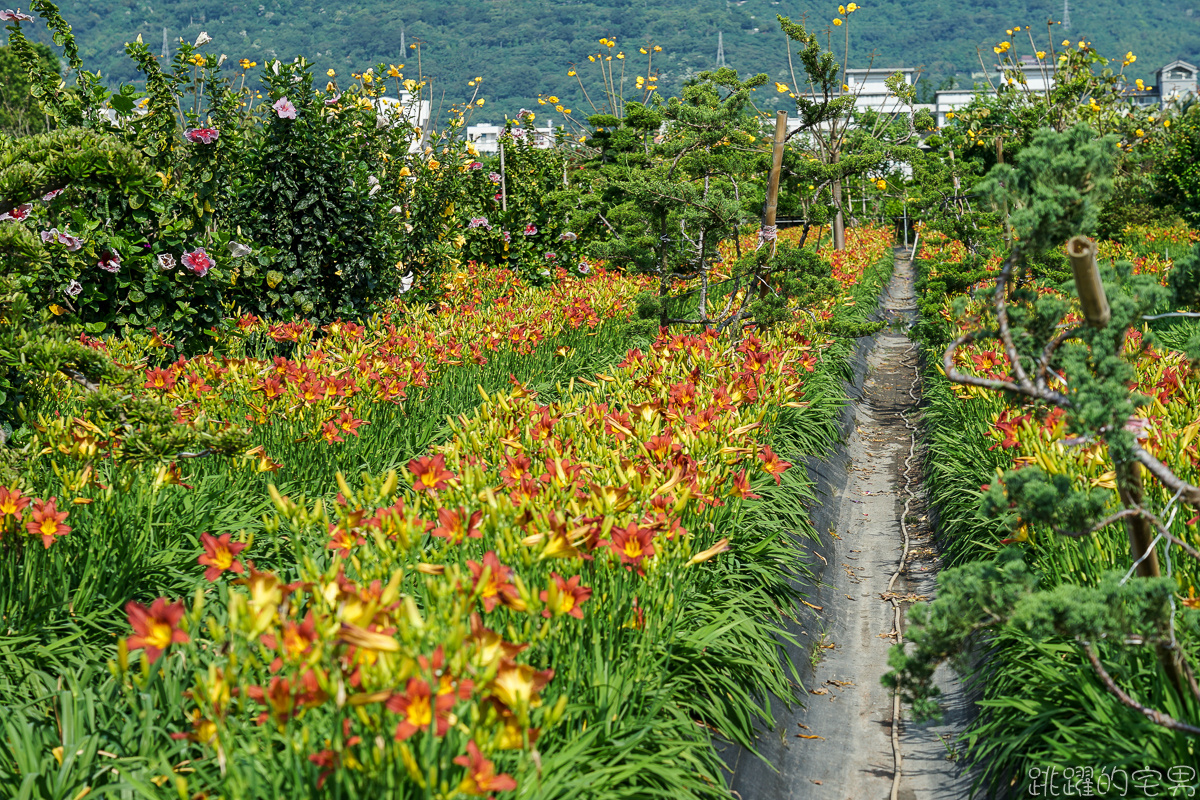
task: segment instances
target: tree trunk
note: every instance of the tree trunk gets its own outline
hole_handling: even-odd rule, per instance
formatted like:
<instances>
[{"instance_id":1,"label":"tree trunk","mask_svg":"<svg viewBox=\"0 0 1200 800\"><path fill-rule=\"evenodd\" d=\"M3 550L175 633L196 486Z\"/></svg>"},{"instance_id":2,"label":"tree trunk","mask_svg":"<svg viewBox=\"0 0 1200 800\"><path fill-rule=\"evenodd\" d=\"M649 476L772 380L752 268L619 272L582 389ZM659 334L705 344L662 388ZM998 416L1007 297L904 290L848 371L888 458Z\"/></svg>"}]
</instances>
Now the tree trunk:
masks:
<instances>
[{"instance_id":1,"label":"tree trunk","mask_svg":"<svg viewBox=\"0 0 1200 800\"><path fill-rule=\"evenodd\" d=\"M1157 554L1153 546L1155 536L1148 520L1141 516L1133 516L1126 519L1132 559L1136 562L1141 559L1136 568L1136 573L1139 577L1158 578L1161 574ZM1120 498L1125 507L1141 507L1143 500L1142 465L1135 461L1116 465L1116 481ZM1157 648L1160 663L1180 698L1186 698L1184 672L1181 662L1182 657L1178 648L1172 648L1168 642L1162 642ZM1165 628L1158 633L1165 640L1170 633Z\"/></svg>"},{"instance_id":2,"label":"tree trunk","mask_svg":"<svg viewBox=\"0 0 1200 800\"><path fill-rule=\"evenodd\" d=\"M834 245L835 250L844 250L846 246L844 219L842 205L842 188L841 179L836 179L832 185L832 197L835 208L835 215L832 226Z\"/></svg>"}]
</instances>

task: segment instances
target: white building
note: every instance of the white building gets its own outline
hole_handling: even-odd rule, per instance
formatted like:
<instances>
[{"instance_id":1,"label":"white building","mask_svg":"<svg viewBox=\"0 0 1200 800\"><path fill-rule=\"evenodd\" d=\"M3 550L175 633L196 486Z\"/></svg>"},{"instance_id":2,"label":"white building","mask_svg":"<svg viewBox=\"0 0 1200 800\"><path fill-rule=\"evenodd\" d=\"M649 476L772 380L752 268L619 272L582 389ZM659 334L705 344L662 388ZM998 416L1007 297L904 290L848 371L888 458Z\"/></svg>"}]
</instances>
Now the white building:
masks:
<instances>
[{"instance_id":1,"label":"white building","mask_svg":"<svg viewBox=\"0 0 1200 800\"><path fill-rule=\"evenodd\" d=\"M499 138L504 131L504 126L491 123L480 123L467 126L467 137L481 154L497 154L499 150ZM516 139L531 135L534 137L534 146L541 149L549 149L555 145L558 131L562 129L554 126L551 119L547 118L542 125L536 127L531 131L525 127L518 127L514 125L513 134Z\"/></svg>"},{"instance_id":2,"label":"white building","mask_svg":"<svg viewBox=\"0 0 1200 800\"><path fill-rule=\"evenodd\" d=\"M915 68L862 68L845 70L845 79L849 94L857 95L856 108L873 110L886 115L907 111L907 106L887 87L886 81L897 73L901 74L905 84L912 85L917 72Z\"/></svg>"},{"instance_id":3,"label":"white building","mask_svg":"<svg viewBox=\"0 0 1200 800\"><path fill-rule=\"evenodd\" d=\"M1198 86L1198 70L1196 66L1180 60L1176 60L1158 69L1154 74L1157 81L1156 89L1159 99L1163 106L1175 101L1182 101L1189 95L1195 95L1200 94L1200 86Z\"/></svg>"},{"instance_id":4,"label":"white building","mask_svg":"<svg viewBox=\"0 0 1200 800\"><path fill-rule=\"evenodd\" d=\"M371 99L377 115L377 125L393 127L405 126L426 132L430 129L432 109L431 102L415 98L409 92L403 91L399 98L384 96ZM413 153L420 151L424 135L413 136L409 151Z\"/></svg>"}]
</instances>

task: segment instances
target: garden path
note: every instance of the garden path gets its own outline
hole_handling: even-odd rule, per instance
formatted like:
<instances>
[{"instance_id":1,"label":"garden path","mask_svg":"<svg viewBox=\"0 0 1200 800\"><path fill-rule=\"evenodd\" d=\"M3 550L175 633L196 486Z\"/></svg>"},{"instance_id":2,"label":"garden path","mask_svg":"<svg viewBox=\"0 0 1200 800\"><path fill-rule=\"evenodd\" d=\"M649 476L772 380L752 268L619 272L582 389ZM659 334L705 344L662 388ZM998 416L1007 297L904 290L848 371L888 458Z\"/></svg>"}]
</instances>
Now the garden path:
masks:
<instances>
[{"instance_id":1,"label":"garden path","mask_svg":"<svg viewBox=\"0 0 1200 800\"><path fill-rule=\"evenodd\" d=\"M970 704L953 673L939 675L947 713L942 724L916 725L901 721L893 742L893 694L879 680L887 670L888 650L897 641L893 596L905 610L911 600L931 598L939 560L919 491L921 453L914 439L919 393L918 350L905 333L915 315L912 264L898 251L895 274L884 297L882 312L889 325L873 339L862 397L854 402L854 425L845 448L847 477L823 503L837 505L830 515L832 543L815 551L812 565L821 583L812 589L801 637L811 643L814 665L806 682L807 708L782 712L775 745L764 748L778 772L774 779L732 782L742 800L806 799L851 800L961 800L969 795L970 778L959 773L952 741L968 721ZM895 744L901 755L901 779L894 788ZM887 591L906 551L908 562Z\"/></svg>"}]
</instances>

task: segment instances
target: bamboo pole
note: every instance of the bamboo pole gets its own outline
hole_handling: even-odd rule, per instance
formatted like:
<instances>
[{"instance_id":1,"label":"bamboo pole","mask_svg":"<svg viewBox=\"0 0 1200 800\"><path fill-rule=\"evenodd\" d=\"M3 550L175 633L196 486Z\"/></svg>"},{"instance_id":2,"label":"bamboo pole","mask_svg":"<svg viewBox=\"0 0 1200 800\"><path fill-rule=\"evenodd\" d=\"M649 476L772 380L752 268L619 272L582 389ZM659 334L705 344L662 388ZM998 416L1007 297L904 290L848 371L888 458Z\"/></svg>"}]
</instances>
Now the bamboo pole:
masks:
<instances>
[{"instance_id":1,"label":"bamboo pole","mask_svg":"<svg viewBox=\"0 0 1200 800\"><path fill-rule=\"evenodd\" d=\"M505 151L502 135L499 139L500 170L501 180L501 195L502 211L507 212L506 184Z\"/></svg>"},{"instance_id":2,"label":"bamboo pole","mask_svg":"<svg viewBox=\"0 0 1200 800\"><path fill-rule=\"evenodd\" d=\"M769 238L773 253L775 248L776 232L776 219L781 169L785 145L788 119L788 113L784 110L777 111L772 156L772 164L770 173L767 198L762 227L762 234L764 241Z\"/></svg>"},{"instance_id":3,"label":"bamboo pole","mask_svg":"<svg viewBox=\"0 0 1200 800\"><path fill-rule=\"evenodd\" d=\"M1067 254L1070 261L1076 287L1081 302L1084 318L1090 326L1099 328L1107 325L1111 318L1111 310L1099 274L1096 259L1098 249L1095 242L1085 236L1079 235L1070 239L1067 243Z\"/></svg>"}]
</instances>

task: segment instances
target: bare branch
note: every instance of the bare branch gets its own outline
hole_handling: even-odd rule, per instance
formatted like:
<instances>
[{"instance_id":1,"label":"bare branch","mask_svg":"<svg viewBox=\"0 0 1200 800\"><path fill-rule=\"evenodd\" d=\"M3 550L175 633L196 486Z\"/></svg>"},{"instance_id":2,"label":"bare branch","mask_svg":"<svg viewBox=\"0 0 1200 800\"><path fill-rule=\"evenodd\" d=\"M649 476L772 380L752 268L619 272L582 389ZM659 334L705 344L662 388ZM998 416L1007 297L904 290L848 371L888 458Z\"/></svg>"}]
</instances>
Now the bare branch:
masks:
<instances>
[{"instance_id":1,"label":"bare branch","mask_svg":"<svg viewBox=\"0 0 1200 800\"><path fill-rule=\"evenodd\" d=\"M1177 545L1192 557L1200 561L1200 552L1190 545L1172 534L1167 527L1158 516L1143 508L1138 507L1130 510L1138 512L1139 515L1150 521L1163 537L1172 543Z\"/></svg>"},{"instance_id":2,"label":"bare branch","mask_svg":"<svg viewBox=\"0 0 1200 800\"><path fill-rule=\"evenodd\" d=\"M1074 336L1078 330L1078 327L1071 327L1061 332L1047 344L1039 361L1035 378L1037 388L1041 390L1047 390L1046 377L1050 362L1059 346Z\"/></svg>"},{"instance_id":3,"label":"bare branch","mask_svg":"<svg viewBox=\"0 0 1200 800\"><path fill-rule=\"evenodd\" d=\"M82 373L72 368L66 367L60 367L60 371L71 379L85 388L88 392L95 392L100 388L100 384L91 381Z\"/></svg>"},{"instance_id":4,"label":"bare branch","mask_svg":"<svg viewBox=\"0 0 1200 800\"><path fill-rule=\"evenodd\" d=\"M1085 652L1094 669L1108 690L1124 705L1142 714L1155 724L1174 730L1200 736L1200 728L1179 721L1164 713L1140 704L1118 686L1103 666L1091 645L1081 642Z\"/></svg>"},{"instance_id":5,"label":"bare branch","mask_svg":"<svg viewBox=\"0 0 1200 800\"><path fill-rule=\"evenodd\" d=\"M1017 253L1015 248L1006 260L997 278L994 303L999 329L999 338L1003 344L1018 384L1024 392L1033 396L1033 388L1021 363L1019 354L1012 339L1008 315L1006 296L1012 271L1016 261Z\"/></svg>"},{"instance_id":6,"label":"bare branch","mask_svg":"<svg viewBox=\"0 0 1200 800\"><path fill-rule=\"evenodd\" d=\"M943 367L948 379L957 383L982 387L999 391L1006 391L1049 402L1064 408L1071 408L1071 402L1066 396L1054 390L1037 388L1031 385L1026 388L1008 380L980 378L960 372L954 364L954 356L958 348L975 340L979 332L971 332L961 336L949 345L943 356Z\"/></svg>"},{"instance_id":7,"label":"bare branch","mask_svg":"<svg viewBox=\"0 0 1200 800\"><path fill-rule=\"evenodd\" d=\"M1200 312L1171 312L1155 315L1144 315L1140 318L1145 321L1151 321L1168 318L1200 318Z\"/></svg>"},{"instance_id":8,"label":"bare branch","mask_svg":"<svg viewBox=\"0 0 1200 800\"><path fill-rule=\"evenodd\" d=\"M1140 462L1159 480L1170 489L1178 493L1185 502L1195 507L1200 507L1200 488L1188 483L1174 474L1172 470L1143 448L1135 444L1134 452Z\"/></svg>"},{"instance_id":9,"label":"bare branch","mask_svg":"<svg viewBox=\"0 0 1200 800\"><path fill-rule=\"evenodd\" d=\"M1109 525L1128 517L1137 516L1142 516L1145 510L1138 508L1127 508L1113 514L1097 523L1090 528L1084 531L1068 531L1052 526L1054 531L1058 534L1070 538L1085 538L1098 532Z\"/></svg>"}]
</instances>

